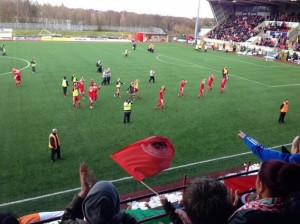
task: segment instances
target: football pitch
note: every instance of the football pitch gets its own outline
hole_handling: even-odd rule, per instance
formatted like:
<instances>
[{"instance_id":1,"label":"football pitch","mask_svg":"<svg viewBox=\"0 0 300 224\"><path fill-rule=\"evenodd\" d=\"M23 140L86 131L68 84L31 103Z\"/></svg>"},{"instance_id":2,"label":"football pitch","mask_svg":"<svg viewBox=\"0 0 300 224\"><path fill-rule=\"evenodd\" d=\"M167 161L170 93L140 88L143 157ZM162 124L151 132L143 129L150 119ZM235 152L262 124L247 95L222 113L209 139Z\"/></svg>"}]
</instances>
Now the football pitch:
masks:
<instances>
[{"instance_id":1,"label":"football pitch","mask_svg":"<svg viewBox=\"0 0 300 224\"><path fill-rule=\"evenodd\" d=\"M237 135L238 131L242 130L269 147L290 143L294 136L299 134L298 122L300 121L300 66L271 61L216 51L196 52L192 46L173 44L155 44L155 54L147 51L148 44L138 44L135 51L131 50L131 43L41 42L5 42L8 57L0 56L0 116L1 133L0 180L0 211L11 210L18 215L41 211L63 210L80 186L78 171L80 162L86 162L96 174L97 179L114 180L120 193L132 192L144 188L141 184L129 177L108 155L131 143L149 136L156 135L167 137L174 143L175 155L172 161L172 170L162 172L154 177L145 179L145 183L153 187L180 180L184 174L191 177L242 166L247 161L258 162L252 154L242 154L249 151ZM61 82L65 75L70 83L73 72L85 79L85 99L81 99L81 109L72 109L71 85L68 89L67 98L63 97ZM90 110L87 89L91 79L100 84L102 80L102 74L97 73L95 64L100 59L104 67L112 70L111 84L102 86L94 109ZM125 92L131 81L140 79L139 87L141 99L136 99L133 104L130 124L123 124L123 102L129 95ZM61 144L62 161L50 163L50 151L48 147L48 137L52 128L57 128ZM205 92L204 99L198 99L199 85L203 78L207 78L211 72L215 75L215 79L212 92ZM289 99L290 108L283 124L278 125L279 107L284 99ZM157 104L159 87L166 85L165 98L165 112L153 109ZM224 94L219 93L221 70L226 66L229 70L229 78ZM11 71L14 67L22 70L22 85L16 89ZM114 97L116 78L125 83L121 87L121 99ZM182 79L187 79L183 97L178 97L179 84ZM155 83L148 84L150 68L156 69ZM29 65L30 60L35 58L37 72L33 74ZM123 53L125 49L130 49L129 57L125 58Z\"/></svg>"}]
</instances>

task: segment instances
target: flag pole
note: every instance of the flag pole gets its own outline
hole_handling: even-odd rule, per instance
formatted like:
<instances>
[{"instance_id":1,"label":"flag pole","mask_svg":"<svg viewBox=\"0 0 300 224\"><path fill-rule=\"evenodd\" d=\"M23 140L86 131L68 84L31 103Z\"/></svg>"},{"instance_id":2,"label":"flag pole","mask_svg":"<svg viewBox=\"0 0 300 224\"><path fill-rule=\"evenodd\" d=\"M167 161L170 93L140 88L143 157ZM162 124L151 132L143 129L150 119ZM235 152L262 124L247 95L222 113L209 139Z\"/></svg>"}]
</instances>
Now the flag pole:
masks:
<instances>
[{"instance_id":1,"label":"flag pole","mask_svg":"<svg viewBox=\"0 0 300 224\"><path fill-rule=\"evenodd\" d=\"M145 186L151 191L159 197L159 194L146 184L142 181L140 182Z\"/></svg>"},{"instance_id":2,"label":"flag pole","mask_svg":"<svg viewBox=\"0 0 300 224\"><path fill-rule=\"evenodd\" d=\"M200 4L200 0L198 2L198 8L197 15L195 23L194 39L194 45L197 45L197 40L198 32L198 28L199 16Z\"/></svg>"}]
</instances>

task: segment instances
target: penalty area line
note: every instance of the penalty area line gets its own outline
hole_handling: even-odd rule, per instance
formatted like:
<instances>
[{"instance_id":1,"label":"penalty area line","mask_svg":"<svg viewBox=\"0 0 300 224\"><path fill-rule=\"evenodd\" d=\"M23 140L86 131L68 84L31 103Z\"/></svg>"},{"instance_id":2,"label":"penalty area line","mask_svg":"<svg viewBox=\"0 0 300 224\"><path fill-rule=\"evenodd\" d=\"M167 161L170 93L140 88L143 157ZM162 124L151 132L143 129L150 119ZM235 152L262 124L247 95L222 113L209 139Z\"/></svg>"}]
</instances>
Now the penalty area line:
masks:
<instances>
[{"instance_id":1,"label":"penalty area line","mask_svg":"<svg viewBox=\"0 0 300 224\"><path fill-rule=\"evenodd\" d=\"M55 196L72 192L81 190L79 189L81 188L73 188L75 189L64 190L66 191L61 191L54 193L48 194L30 198L4 203L0 204L0 207L8 206L16 204L19 204L27 202L41 199L49 197ZM163 171L164 172L183 168L196 165L212 162L214 162L220 160L228 159L241 156L247 155L253 153L251 152L244 152L246 153L232 154L234 155L225 156L207 160L201 161L183 165L172 167ZM116 182L120 182L124 180L134 179L133 178L132 176L128 176L130 177L125 177L114 180L109 180L113 183ZM270 149L281 147L281 145L276 146L270 147ZM286 146L291 145L291 143L290 143L286 144L282 144Z\"/></svg>"}]
</instances>

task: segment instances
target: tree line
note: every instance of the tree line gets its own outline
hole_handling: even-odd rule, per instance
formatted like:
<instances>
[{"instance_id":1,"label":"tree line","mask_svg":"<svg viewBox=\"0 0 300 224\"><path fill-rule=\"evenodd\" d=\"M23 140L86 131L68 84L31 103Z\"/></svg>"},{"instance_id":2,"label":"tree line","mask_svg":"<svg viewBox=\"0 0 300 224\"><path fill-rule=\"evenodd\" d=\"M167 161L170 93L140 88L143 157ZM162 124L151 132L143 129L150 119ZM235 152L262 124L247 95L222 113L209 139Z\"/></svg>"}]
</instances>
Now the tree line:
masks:
<instances>
[{"instance_id":1,"label":"tree line","mask_svg":"<svg viewBox=\"0 0 300 224\"><path fill-rule=\"evenodd\" d=\"M0 22L5 23L50 23L82 25L97 25L100 31L102 26L140 27L157 27L162 29L166 32L173 33L193 33L195 25L195 18L193 19L180 17L164 16L149 14L139 14L125 11L119 12L110 10L108 11L103 11L91 9L74 9L65 7L63 4L59 6L53 6L49 4L40 4L36 2L32 2L29 0L0 0ZM201 18L199 21L199 27L212 27L216 25L216 21L211 18Z\"/></svg>"}]
</instances>

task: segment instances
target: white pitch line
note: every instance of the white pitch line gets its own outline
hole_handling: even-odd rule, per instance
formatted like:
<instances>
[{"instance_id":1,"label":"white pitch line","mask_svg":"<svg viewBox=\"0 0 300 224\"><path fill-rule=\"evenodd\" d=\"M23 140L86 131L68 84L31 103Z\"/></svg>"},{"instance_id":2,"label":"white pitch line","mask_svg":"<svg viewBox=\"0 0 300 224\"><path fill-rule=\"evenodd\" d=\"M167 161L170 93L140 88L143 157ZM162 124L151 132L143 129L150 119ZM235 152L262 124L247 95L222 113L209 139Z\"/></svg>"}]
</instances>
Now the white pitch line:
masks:
<instances>
[{"instance_id":1,"label":"white pitch line","mask_svg":"<svg viewBox=\"0 0 300 224\"><path fill-rule=\"evenodd\" d=\"M1 207L27 202L45 198L59 195L75 191L79 191L81 189L79 188L73 188L75 189L64 190L66 191L61 191L54 193L48 194L30 198L25 199L21 200L4 203L0 204L0 208ZM164 170L164 172L183 168L196 165L212 162L220 160L222 160L237 157L249 154L251 154L251 152L244 152L246 153L241 153L212 159L207 160L178 166L169 168L169 169ZM119 182L124 180L128 180L134 178L131 176L127 177L125 177L113 180L110 181L112 182ZM270 149L281 147L281 145L277 146L270 147ZM287 143L289 144L283 144L286 146L291 145L291 143Z\"/></svg>"},{"instance_id":2,"label":"white pitch line","mask_svg":"<svg viewBox=\"0 0 300 224\"><path fill-rule=\"evenodd\" d=\"M271 86L266 84L251 80L237 76L231 74L229 75L240 79L241 79L251 82L261 85L269 87L271 87Z\"/></svg>"},{"instance_id":3,"label":"white pitch line","mask_svg":"<svg viewBox=\"0 0 300 224\"><path fill-rule=\"evenodd\" d=\"M22 61L27 62L27 66L24 67L19 69L21 71L29 67L30 66L30 62L24 59L12 57L5 56L5 58L10 59L18 60ZM1 73L0 76L7 74L11 74L11 72L7 72L5 73Z\"/></svg>"},{"instance_id":4,"label":"white pitch line","mask_svg":"<svg viewBox=\"0 0 300 224\"><path fill-rule=\"evenodd\" d=\"M271 86L269 87L276 88L281 87L294 86L299 86L300 84L287 84L285 85L279 85Z\"/></svg>"}]
</instances>

